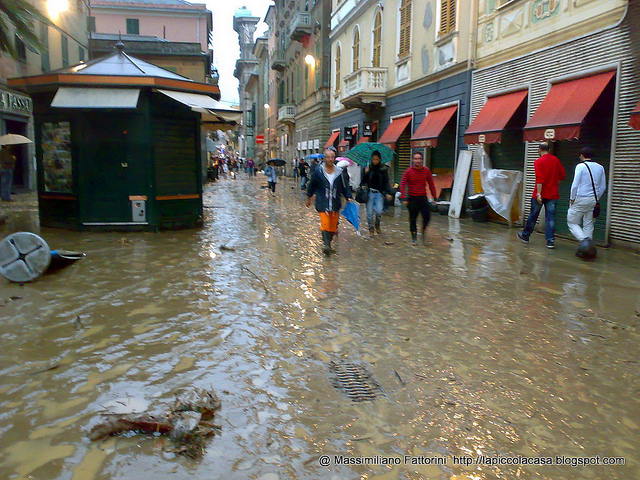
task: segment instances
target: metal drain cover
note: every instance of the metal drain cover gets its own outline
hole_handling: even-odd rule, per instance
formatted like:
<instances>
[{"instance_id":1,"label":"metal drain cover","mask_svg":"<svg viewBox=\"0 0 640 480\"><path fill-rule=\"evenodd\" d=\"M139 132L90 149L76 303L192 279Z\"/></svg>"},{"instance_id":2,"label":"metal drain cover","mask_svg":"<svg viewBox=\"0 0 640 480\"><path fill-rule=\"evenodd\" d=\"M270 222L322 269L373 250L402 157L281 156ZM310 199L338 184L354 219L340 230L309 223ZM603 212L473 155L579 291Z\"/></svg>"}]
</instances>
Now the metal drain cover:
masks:
<instances>
[{"instance_id":1,"label":"metal drain cover","mask_svg":"<svg viewBox=\"0 0 640 480\"><path fill-rule=\"evenodd\" d=\"M330 374L329 377L333 387L346 393L349 398L354 402L372 401L379 397L385 395L384 391L374 378L372 373L362 366L351 363L331 361L328 366Z\"/></svg>"}]
</instances>

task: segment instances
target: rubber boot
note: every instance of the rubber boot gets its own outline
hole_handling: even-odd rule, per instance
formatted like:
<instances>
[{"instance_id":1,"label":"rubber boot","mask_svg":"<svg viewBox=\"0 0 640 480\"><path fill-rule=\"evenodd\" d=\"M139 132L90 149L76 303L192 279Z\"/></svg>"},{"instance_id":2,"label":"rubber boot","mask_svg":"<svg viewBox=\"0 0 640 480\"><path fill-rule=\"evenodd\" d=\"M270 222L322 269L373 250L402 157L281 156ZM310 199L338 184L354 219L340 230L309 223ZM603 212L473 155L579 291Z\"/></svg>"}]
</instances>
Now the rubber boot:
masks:
<instances>
[{"instance_id":1,"label":"rubber boot","mask_svg":"<svg viewBox=\"0 0 640 480\"><path fill-rule=\"evenodd\" d=\"M415 247L418 243L417 238L417 232L411 232L412 239L412 243Z\"/></svg>"},{"instance_id":2,"label":"rubber boot","mask_svg":"<svg viewBox=\"0 0 640 480\"><path fill-rule=\"evenodd\" d=\"M381 220L380 215L376 215L375 218L375 229L378 235L382 234L381 233Z\"/></svg>"},{"instance_id":3,"label":"rubber boot","mask_svg":"<svg viewBox=\"0 0 640 480\"><path fill-rule=\"evenodd\" d=\"M322 231L323 247L323 253L328 256L331 252L330 238L329 235L331 232L326 231Z\"/></svg>"},{"instance_id":4,"label":"rubber boot","mask_svg":"<svg viewBox=\"0 0 640 480\"><path fill-rule=\"evenodd\" d=\"M330 253L336 253L336 251L331 245L335 232L327 232L328 236L329 248Z\"/></svg>"}]
</instances>

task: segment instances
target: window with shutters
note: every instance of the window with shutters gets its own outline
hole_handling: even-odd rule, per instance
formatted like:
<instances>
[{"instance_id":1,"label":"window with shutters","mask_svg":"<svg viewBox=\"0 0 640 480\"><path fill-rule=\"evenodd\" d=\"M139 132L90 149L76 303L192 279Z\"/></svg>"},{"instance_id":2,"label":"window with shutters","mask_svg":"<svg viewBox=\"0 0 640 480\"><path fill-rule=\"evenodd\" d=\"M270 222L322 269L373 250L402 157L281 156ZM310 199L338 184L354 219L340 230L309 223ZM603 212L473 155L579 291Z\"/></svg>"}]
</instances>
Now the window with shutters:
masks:
<instances>
[{"instance_id":1,"label":"window with shutters","mask_svg":"<svg viewBox=\"0 0 640 480\"><path fill-rule=\"evenodd\" d=\"M440 19L440 25L439 36L443 36L455 31L456 29L456 0L441 0Z\"/></svg>"},{"instance_id":2,"label":"window with shutters","mask_svg":"<svg viewBox=\"0 0 640 480\"><path fill-rule=\"evenodd\" d=\"M378 11L375 16L373 32L373 50L372 67L381 67L381 59L382 37L382 15L380 11Z\"/></svg>"},{"instance_id":3,"label":"window with shutters","mask_svg":"<svg viewBox=\"0 0 640 480\"><path fill-rule=\"evenodd\" d=\"M399 41L398 58L404 58L410 54L411 26L412 0L402 0L400 4L400 24Z\"/></svg>"},{"instance_id":4,"label":"window with shutters","mask_svg":"<svg viewBox=\"0 0 640 480\"><path fill-rule=\"evenodd\" d=\"M335 90L340 92L341 88L341 73L340 68L341 70L341 47L338 43L336 50L335 61Z\"/></svg>"},{"instance_id":5,"label":"window with shutters","mask_svg":"<svg viewBox=\"0 0 640 480\"><path fill-rule=\"evenodd\" d=\"M359 63L360 41L359 29L357 26L354 33L352 48L352 73L359 69Z\"/></svg>"}]
</instances>

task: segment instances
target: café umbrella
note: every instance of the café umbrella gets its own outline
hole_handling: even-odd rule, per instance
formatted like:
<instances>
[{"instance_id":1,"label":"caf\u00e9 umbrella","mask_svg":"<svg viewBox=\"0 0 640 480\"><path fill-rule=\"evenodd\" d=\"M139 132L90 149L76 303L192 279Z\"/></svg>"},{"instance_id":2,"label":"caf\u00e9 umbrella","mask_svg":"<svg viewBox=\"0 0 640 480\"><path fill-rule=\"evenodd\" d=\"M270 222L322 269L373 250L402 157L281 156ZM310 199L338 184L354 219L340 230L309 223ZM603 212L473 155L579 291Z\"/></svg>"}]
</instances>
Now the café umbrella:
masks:
<instances>
[{"instance_id":1,"label":"caf\u00e9 umbrella","mask_svg":"<svg viewBox=\"0 0 640 480\"><path fill-rule=\"evenodd\" d=\"M6 134L1 136L0 137L0 145L14 145L27 144L34 143L30 139L24 136L17 134Z\"/></svg>"}]
</instances>

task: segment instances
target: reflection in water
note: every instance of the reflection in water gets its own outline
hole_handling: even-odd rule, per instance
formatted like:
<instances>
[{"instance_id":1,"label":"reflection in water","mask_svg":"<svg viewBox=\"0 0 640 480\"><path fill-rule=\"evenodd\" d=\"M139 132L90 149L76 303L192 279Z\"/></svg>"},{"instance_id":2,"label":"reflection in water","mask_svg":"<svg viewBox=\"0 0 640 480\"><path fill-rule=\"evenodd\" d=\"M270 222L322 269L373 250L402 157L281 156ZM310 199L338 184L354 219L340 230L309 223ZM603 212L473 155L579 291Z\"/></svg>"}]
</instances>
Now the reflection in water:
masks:
<instances>
[{"instance_id":1,"label":"reflection in water","mask_svg":"<svg viewBox=\"0 0 640 480\"><path fill-rule=\"evenodd\" d=\"M205 190L206 222L202 230L159 233L88 233L47 230L40 232L54 248L86 251L87 259L23 287L1 281L0 320L3 324L0 361L0 478L191 478L268 479L308 478L551 479L638 478L637 391L637 334L640 299L636 256L602 250L597 264L578 262L572 256L573 245L560 241L555 251L547 251L541 236L524 247L506 227L434 216L426 247L411 247L405 209L395 208L385 217L383 236L370 239L341 224L336 255L325 259L320 250L316 211L303 207L304 196L285 182L277 197L268 196L256 180L221 181ZM197 462L167 453L163 438L135 436L91 444L85 435L113 405L157 405L171 402L180 388L212 388L220 394L222 435L209 440L204 460ZM453 465L451 456L554 455L626 456L627 466L593 468ZM367 367L386 394L374 403L353 404L329 383L327 363L342 360ZM447 465L318 465L320 455L446 456ZM223 243L236 250L221 250Z\"/></svg>"}]
</instances>

